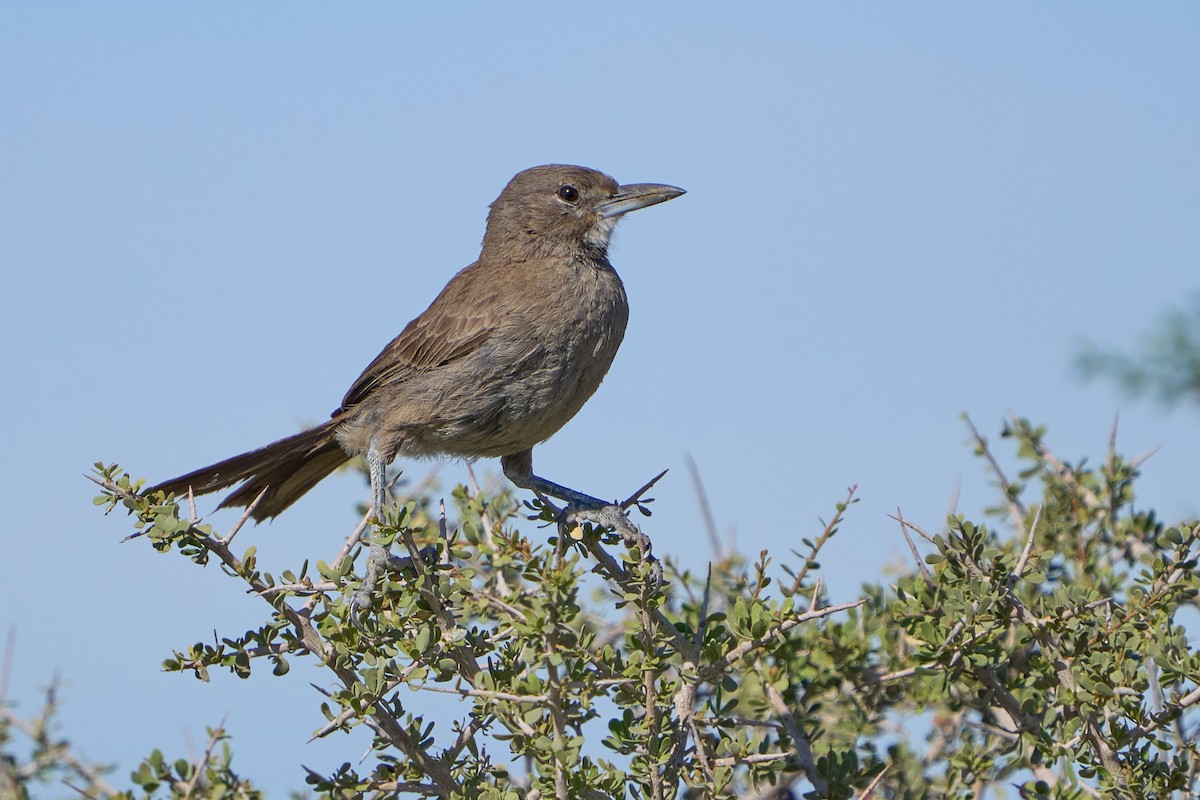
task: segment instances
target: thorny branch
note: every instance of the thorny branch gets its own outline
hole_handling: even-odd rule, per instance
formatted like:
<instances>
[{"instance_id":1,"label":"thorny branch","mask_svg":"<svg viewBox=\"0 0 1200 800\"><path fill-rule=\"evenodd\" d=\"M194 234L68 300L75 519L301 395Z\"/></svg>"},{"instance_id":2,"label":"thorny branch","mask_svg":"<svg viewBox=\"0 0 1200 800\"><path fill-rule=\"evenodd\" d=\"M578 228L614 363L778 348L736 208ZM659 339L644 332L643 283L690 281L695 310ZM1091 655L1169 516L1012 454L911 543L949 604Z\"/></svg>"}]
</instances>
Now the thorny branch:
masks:
<instances>
[{"instance_id":1,"label":"thorny branch","mask_svg":"<svg viewBox=\"0 0 1200 800\"><path fill-rule=\"evenodd\" d=\"M863 605L865 600L819 608L824 583L816 581L807 612L787 610L755 636L735 639L718 654L705 653L712 579L707 580L695 629L681 630L658 602L664 571L652 552L649 538L630 521L627 510L638 504L660 474L623 503L599 509L557 509L543 498L544 507L559 518L560 542L575 540L595 562L595 572L604 578L638 616L640 691L644 714L638 728L646 737L638 747L646 763L647 796L662 800L675 796L682 777L714 784L721 768L788 761L788 772L803 773L818 792L825 793L830 785L818 772L809 732L772 686L769 706L780 721L751 721L765 730L786 731L794 749L791 753L751 752L719 757L713 749L725 736L717 727L731 723L731 715L698 716L698 705L709 702L725 671L753 652L771 647L799 625ZM438 571L425 559L408 527L397 526L398 540L408 553L403 566L416 574L409 589L419 594L457 667L462 683L454 689L423 684L414 688L452 693L477 700L476 712L457 726L453 745L437 756L415 727L400 725L403 709L389 698L424 664L416 661L376 685L363 706L341 708L313 738L344 729L358 718L403 755L423 781L374 780L372 790L394 789L422 794L450 795L457 790L457 760L493 722L531 739L544 734L503 703L547 711L556 752L565 752L569 724L567 693L611 686L628 693L633 679L611 672L581 684L566 680L559 663L550 657L539 661L544 691L523 692L484 688L477 679L484 669L474 652L457 642L465 641L455 611L438 590ZM345 689L362 689L365 680L354 662L339 656L315 625L322 596L340 590L339 580L301 578L277 585L258 571L252 558L235 556L229 545L254 512L253 504L225 537L209 534L190 501L191 517L181 521L184 530L172 532L213 557L231 574L239 576L295 631L294 644L274 642L241 649L239 653L250 658L309 652L331 669ZM494 595L504 584L492 583L487 591L471 592L472 601L530 625L520 597ZM364 515L330 564L333 572L343 572L371 521ZM854 494L854 488L817 540L796 579L797 588L803 582L818 551L833 534ZM568 762L552 757L551 775L556 797L567 798L572 777ZM91 478L117 500L146 501L135 493L109 480ZM616 558L603 547L611 536L614 532L632 553L626 561ZM486 520L488 542L496 549L495 520ZM438 519L441 541L448 542L444 507ZM546 652L562 649L552 633L547 633ZM305 596L299 609L288 602L292 596ZM760 569L759 589L766 585ZM321 690L332 698L342 693Z\"/></svg>"},{"instance_id":2,"label":"thorny branch","mask_svg":"<svg viewBox=\"0 0 1200 800\"><path fill-rule=\"evenodd\" d=\"M306 613L297 611L282 598L268 593L269 587L256 572L250 574L244 569L240 559L232 553L224 539L200 533L197 527L199 521L193 519L189 524L191 531L206 550L214 555L234 574L241 575L256 593L287 619L305 648L333 672L347 689L362 682L355 670L343 664L326 644ZM381 703L376 703L374 711L367 720L369 724L402 752L430 778L442 793L449 794L456 790L457 785L451 775L452 763L431 755L414 740L392 715L385 712ZM138 499L136 495L113 482L89 475L88 478L121 499Z\"/></svg>"}]
</instances>

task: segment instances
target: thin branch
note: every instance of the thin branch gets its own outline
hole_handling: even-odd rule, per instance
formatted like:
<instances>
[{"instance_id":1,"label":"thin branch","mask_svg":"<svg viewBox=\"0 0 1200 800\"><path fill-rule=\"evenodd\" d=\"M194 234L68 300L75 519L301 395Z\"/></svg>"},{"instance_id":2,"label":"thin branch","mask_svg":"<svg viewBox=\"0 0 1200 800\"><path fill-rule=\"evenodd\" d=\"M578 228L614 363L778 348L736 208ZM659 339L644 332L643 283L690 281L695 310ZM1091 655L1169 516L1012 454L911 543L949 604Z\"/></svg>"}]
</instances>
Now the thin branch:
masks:
<instances>
[{"instance_id":1,"label":"thin branch","mask_svg":"<svg viewBox=\"0 0 1200 800\"><path fill-rule=\"evenodd\" d=\"M1152 715L1148 723L1127 730L1120 736L1120 742L1123 746L1128 747L1140 739L1173 721L1184 710L1200 702L1200 686L1189 692L1160 712Z\"/></svg>"},{"instance_id":2,"label":"thin branch","mask_svg":"<svg viewBox=\"0 0 1200 800\"><path fill-rule=\"evenodd\" d=\"M780 623L763 636L744 641L720 658L700 670L700 675L703 680L709 680L720 674L746 654L780 637L789 630L803 623L864 605L867 599L860 600L805 612Z\"/></svg>"},{"instance_id":3,"label":"thin branch","mask_svg":"<svg viewBox=\"0 0 1200 800\"><path fill-rule=\"evenodd\" d=\"M1024 547L1016 565L1013 571L1008 578L1008 586L1010 589L1015 586L1023 574L1032 550L1044 505L1038 507L1028 533Z\"/></svg>"},{"instance_id":4,"label":"thin branch","mask_svg":"<svg viewBox=\"0 0 1200 800\"><path fill-rule=\"evenodd\" d=\"M918 673L921 667L910 667L905 669L877 675L867 675L868 679L873 683L880 684L903 679L910 677Z\"/></svg>"},{"instance_id":5,"label":"thin branch","mask_svg":"<svg viewBox=\"0 0 1200 800\"><path fill-rule=\"evenodd\" d=\"M246 508L240 518L225 537L221 540L223 544L229 545L238 533L251 518L253 513L256 509L271 486L265 486ZM192 513L194 519L195 515L194 497L189 486L189 498L192 504Z\"/></svg>"},{"instance_id":6,"label":"thin branch","mask_svg":"<svg viewBox=\"0 0 1200 800\"><path fill-rule=\"evenodd\" d=\"M937 540L935 536L929 533L917 524L903 518L904 517L888 514L889 518L895 520L905 527L914 531L924 539L932 544L936 544Z\"/></svg>"},{"instance_id":7,"label":"thin branch","mask_svg":"<svg viewBox=\"0 0 1200 800\"><path fill-rule=\"evenodd\" d=\"M549 694L545 693L534 695L527 695L498 691L469 688L445 687L432 684L425 684L418 687L421 691L455 695L462 697L474 697L492 700L501 700L529 704L543 704L549 702L551 698Z\"/></svg>"},{"instance_id":8,"label":"thin branch","mask_svg":"<svg viewBox=\"0 0 1200 800\"><path fill-rule=\"evenodd\" d=\"M780 719L793 741L797 763L803 771L816 792L820 795L828 795L828 783L818 772L810 741L778 691L771 682L764 682L768 700Z\"/></svg>"},{"instance_id":9,"label":"thin branch","mask_svg":"<svg viewBox=\"0 0 1200 800\"><path fill-rule=\"evenodd\" d=\"M335 592L341 589L340 585L331 581L323 581L313 582L309 580L296 583L284 584L277 584L257 593L261 595L267 595L283 593L291 593L302 595L316 594L321 595L328 592Z\"/></svg>"},{"instance_id":10,"label":"thin branch","mask_svg":"<svg viewBox=\"0 0 1200 800\"><path fill-rule=\"evenodd\" d=\"M720 767L773 762L783 760L791 760L795 758L795 753L790 753L777 752L773 753L750 754L745 756L724 757L713 760L714 766Z\"/></svg>"},{"instance_id":11,"label":"thin branch","mask_svg":"<svg viewBox=\"0 0 1200 800\"><path fill-rule=\"evenodd\" d=\"M1005 498L1013 524L1019 530L1024 530L1025 509L1020 502L1014 495L1012 488L998 462L988 446L987 440L980 434L968 416L964 414L963 418L968 426L980 452L987 460Z\"/></svg>"},{"instance_id":12,"label":"thin branch","mask_svg":"<svg viewBox=\"0 0 1200 800\"><path fill-rule=\"evenodd\" d=\"M845 512L853 502L857 489L857 484L848 488L846 499L838 507L836 513L825 526L821 534L811 547L808 555L804 557L804 561L794 578L791 593L798 592L811 566L815 561L820 551L835 532L843 517Z\"/></svg>"},{"instance_id":13,"label":"thin branch","mask_svg":"<svg viewBox=\"0 0 1200 800\"><path fill-rule=\"evenodd\" d=\"M331 570L337 571L348 557L352 551L359 543L370 522L372 515L369 508L361 518L358 524L345 541L340 551L330 563ZM314 595L305 605L305 613L310 615L321 599L321 595Z\"/></svg>"},{"instance_id":14,"label":"thin branch","mask_svg":"<svg viewBox=\"0 0 1200 800\"><path fill-rule=\"evenodd\" d=\"M627 510L639 502L646 492L659 482L670 470L664 469L626 499L618 505L621 510Z\"/></svg>"},{"instance_id":15,"label":"thin branch","mask_svg":"<svg viewBox=\"0 0 1200 800\"><path fill-rule=\"evenodd\" d=\"M879 773L864 790L863 792L859 794L857 800L869 800L872 793L890 770L892 766L890 763L885 765L883 769Z\"/></svg>"},{"instance_id":16,"label":"thin branch","mask_svg":"<svg viewBox=\"0 0 1200 800\"><path fill-rule=\"evenodd\" d=\"M3 658L3 663L0 667L0 707L5 706L5 699L7 695L7 689L10 679L15 649L16 635L16 624L12 623L9 627L6 638L6 643Z\"/></svg>"},{"instance_id":17,"label":"thin branch","mask_svg":"<svg viewBox=\"0 0 1200 800\"><path fill-rule=\"evenodd\" d=\"M442 791L437 785L408 781L403 782L395 781L388 781L374 784L369 788L373 791L383 793L387 796L398 796L402 794L415 794L431 796L441 795Z\"/></svg>"},{"instance_id":18,"label":"thin branch","mask_svg":"<svg viewBox=\"0 0 1200 800\"><path fill-rule=\"evenodd\" d=\"M944 517L947 521L942 530L943 534L949 533L948 520L955 514L961 490L961 481L956 481L954 487L948 500L946 512Z\"/></svg>"},{"instance_id":19,"label":"thin branch","mask_svg":"<svg viewBox=\"0 0 1200 800\"><path fill-rule=\"evenodd\" d=\"M919 571L924 579L927 586L931 589L935 586L935 582L932 573L928 568L908 533L908 525L903 521L901 509L897 507L897 514L892 518L897 520L901 527L902 534L906 541Z\"/></svg>"},{"instance_id":20,"label":"thin branch","mask_svg":"<svg viewBox=\"0 0 1200 800\"><path fill-rule=\"evenodd\" d=\"M619 586L624 592L636 592L638 588L634 584L633 577L605 550L596 538L585 539L585 545L597 562L603 574ZM648 611L659 632L667 636L671 641L672 646L680 653L691 654L695 648L662 613L657 607Z\"/></svg>"},{"instance_id":21,"label":"thin branch","mask_svg":"<svg viewBox=\"0 0 1200 800\"><path fill-rule=\"evenodd\" d=\"M466 465L472 491L471 499L480 502L480 535L483 542L493 554L497 551L492 529L494 525L487 507L480 499L482 491L471 462L468 461ZM508 594L510 590L502 568L495 570L496 588L502 594Z\"/></svg>"},{"instance_id":22,"label":"thin branch","mask_svg":"<svg viewBox=\"0 0 1200 800\"><path fill-rule=\"evenodd\" d=\"M417 590L429 604L433 611L444 641L448 643L455 641L453 635L459 625L439 594L434 589L437 583L430 574L430 569L424 560L422 551L417 546L411 530L407 527L402 527L400 531L402 541L410 554L411 565L418 577ZM481 669L474 653L469 647L461 644L450 644L448 648L451 656L459 667L462 677L469 682L473 682ZM447 524L444 503L440 506L439 523L439 535L444 547L448 548Z\"/></svg>"},{"instance_id":23,"label":"thin branch","mask_svg":"<svg viewBox=\"0 0 1200 800\"><path fill-rule=\"evenodd\" d=\"M716 781L712 768L706 744L699 731L694 716L689 721L689 725L692 736L695 743L696 754L700 762L702 772L710 785L715 785Z\"/></svg>"},{"instance_id":24,"label":"thin branch","mask_svg":"<svg viewBox=\"0 0 1200 800\"><path fill-rule=\"evenodd\" d=\"M1136 470L1144 463L1161 449L1162 445L1156 445L1129 461L1130 468Z\"/></svg>"},{"instance_id":25,"label":"thin branch","mask_svg":"<svg viewBox=\"0 0 1200 800\"><path fill-rule=\"evenodd\" d=\"M472 716L469 721L466 727L461 730L454 744L445 751L442 759L452 762L456 759L461 752L488 723L482 716Z\"/></svg>"},{"instance_id":26,"label":"thin branch","mask_svg":"<svg viewBox=\"0 0 1200 800\"><path fill-rule=\"evenodd\" d=\"M566 720L563 712L560 679L558 668L551 656L557 652L557 642L552 632L543 637L547 646L545 664L549 687L546 704L550 712L553 729L553 738L555 745L552 754L554 765L555 788L556 800L569 800L569 789L562 757L566 746L565 739Z\"/></svg>"},{"instance_id":27,"label":"thin branch","mask_svg":"<svg viewBox=\"0 0 1200 800\"><path fill-rule=\"evenodd\" d=\"M710 560L708 565L704 591L699 612L699 617L694 638L694 644L698 649L702 646L707 624L708 611L710 602L712 579L712 564ZM0 690L0 699L4 693Z\"/></svg>"},{"instance_id":28,"label":"thin branch","mask_svg":"<svg viewBox=\"0 0 1200 800\"><path fill-rule=\"evenodd\" d=\"M105 796L115 795L117 790L106 782L99 770L76 757L70 750L69 744L66 740L55 741L51 739L51 727L50 722L57 704L57 675L47 692L47 701L40 718L34 725L17 716L6 704L0 703L0 718L34 742L43 759L54 759L85 781Z\"/></svg>"},{"instance_id":29,"label":"thin branch","mask_svg":"<svg viewBox=\"0 0 1200 800\"><path fill-rule=\"evenodd\" d=\"M215 728L211 730L208 743L202 756L194 762L192 777L180 787L175 787L177 792L179 792L186 798L191 796L200 782L205 777L205 769L212 757L213 752L224 731L224 727L227 716ZM259 496L260 500L265 490Z\"/></svg>"},{"instance_id":30,"label":"thin branch","mask_svg":"<svg viewBox=\"0 0 1200 800\"><path fill-rule=\"evenodd\" d=\"M706 531L714 557L719 560L724 559L724 548L721 542L708 497L697 466L690 453L685 458Z\"/></svg>"}]
</instances>

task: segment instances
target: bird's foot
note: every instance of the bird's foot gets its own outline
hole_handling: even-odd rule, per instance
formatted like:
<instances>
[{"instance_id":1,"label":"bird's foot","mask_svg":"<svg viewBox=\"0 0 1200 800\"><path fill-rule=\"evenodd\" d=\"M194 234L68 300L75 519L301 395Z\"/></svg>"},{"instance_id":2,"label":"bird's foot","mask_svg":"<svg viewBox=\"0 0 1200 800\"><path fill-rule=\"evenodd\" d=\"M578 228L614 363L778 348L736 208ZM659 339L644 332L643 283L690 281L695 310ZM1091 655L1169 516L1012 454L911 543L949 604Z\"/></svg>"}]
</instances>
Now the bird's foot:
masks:
<instances>
[{"instance_id":1,"label":"bird's foot","mask_svg":"<svg viewBox=\"0 0 1200 800\"><path fill-rule=\"evenodd\" d=\"M398 556L391 553L389 548L372 537L364 578L352 596L350 606L350 620L360 632L366 633L360 617L371 609L380 577L386 571L401 572L417 570L416 559L412 556ZM433 567L441 557L437 545L428 545L417 552L416 556L424 567Z\"/></svg>"},{"instance_id":2,"label":"bird's foot","mask_svg":"<svg viewBox=\"0 0 1200 800\"><path fill-rule=\"evenodd\" d=\"M607 502L555 485L562 493L554 493L557 498L567 500L565 507L559 509L543 493L538 495L543 510L549 512L553 521L559 526L560 535L577 540L582 536L582 526L587 523L617 534L628 549L640 554L640 560L648 565L649 584L656 591L663 581L663 566L653 554L651 540L629 517L629 509L635 507L648 517L651 513L646 506L654 498L644 498L645 493L666 474L665 470L648 482L624 501Z\"/></svg>"},{"instance_id":3,"label":"bird's foot","mask_svg":"<svg viewBox=\"0 0 1200 800\"><path fill-rule=\"evenodd\" d=\"M560 535L576 540L584 538L584 525L592 525L616 534L628 549L637 555L636 560L646 566L646 586L652 592L658 591L663 581L663 566L653 553L651 540L639 527L630 520L627 509L622 504L610 504L597 508L584 508L569 506L561 512L558 523ZM600 546L601 542L587 545L589 549Z\"/></svg>"},{"instance_id":4,"label":"bird's foot","mask_svg":"<svg viewBox=\"0 0 1200 800\"><path fill-rule=\"evenodd\" d=\"M372 598L379 576L380 571L386 564L388 557L387 551L376 542L372 541L363 580L352 596L350 606L349 616L351 621L360 632L366 633L361 623L360 615L370 610L372 606Z\"/></svg>"}]
</instances>

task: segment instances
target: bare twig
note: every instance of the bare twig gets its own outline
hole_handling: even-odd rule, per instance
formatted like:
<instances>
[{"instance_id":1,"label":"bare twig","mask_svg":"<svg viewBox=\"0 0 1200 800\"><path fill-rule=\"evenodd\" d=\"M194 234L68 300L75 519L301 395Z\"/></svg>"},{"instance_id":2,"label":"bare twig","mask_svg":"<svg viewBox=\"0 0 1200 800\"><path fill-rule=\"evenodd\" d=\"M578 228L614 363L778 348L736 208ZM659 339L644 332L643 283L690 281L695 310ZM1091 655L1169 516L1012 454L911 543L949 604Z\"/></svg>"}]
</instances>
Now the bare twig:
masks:
<instances>
[{"instance_id":1,"label":"bare twig","mask_svg":"<svg viewBox=\"0 0 1200 800\"><path fill-rule=\"evenodd\" d=\"M721 542L707 493L700 475L697 465L691 455L686 455L686 462L701 513L714 557L719 560L724 559L724 548Z\"/></svg>"},{"instance_id":2,"label":"bare twig","mask_svg":"<svg viewBox=\"0 0 1200 800\"><path fill-rule=\"evenodd\" d=\"M1156 454L1161 449L1162 445L1156 445L1138 456L1133 458L1129 462L1131 469L1137 469L1150 458Z\"/></svg>"},{"instance_id":3,"label":"bare twig","mask_svg":"<svg viewBox=\"0 0 1200 800\"><path fill-rule=\"evenodd\" d=\"M0 707L4 707L8 684L10 679L15 649L16 635L16 626L14 622L9 627L6 638L6 643L3 658L3 663L0 667Z\"/></svg>"},{"instance_id":4,"label":"bare twig","mask_svg":"<svg viewBox=\"0 0 1200 800\"><path fill-rule=\"evenodd\" d=\"M774 752L774 753L749 754L749 755L737 757L726 757L718 758L713 761L714 766L722 767L729 766L736 766L746 764L766 763L783 760L793 760L795 757L795 753Z\"/></svg>"},{"instance_id":5,"label":"bare twig","mask_svg":"<svg viewBox=\"0 0 1200 800\"><path fill-rule=\"evenodd\" d=\"M702 645L706 627L711 594L712 576L712 563L709 562L707 571L704 591L700 608L697 626L694 639L694 643L698 649ZM0 698L4 697L2 691L0 691Z\"/></svg>"},{"instance_id":6,"label":"bare twig","mask_svg":"<svg viewBox=\"0 0 1200 800\"><path fill-rule=\"evenodd\" d=\"M902 526L914 531L924 539L932 544L936 544L937 540L934 536L926 531L920 526L900 516L894 515L887 515L892 519L900 523Z\"/></svg>"},{"instance_id":7,"label":"bare twig","mask_svg":"<svg viewBox=\"0 0 1200 800\"><path fill-rule=\"evenodd\" d=\"M363 515L355 528L347 538L339 552L330 564L332 570L338 570L353 550L359 543L371 520L371 512L369 508ZM305 606L305 612L310 614L320 600L321 595L314 595Z\"/></svg>"},{"instance_id":8,"label":"bare twig","mask_svg":"<svg viewBox=\"0 0 1200 800\"><path fill-rule=\"evenodd\" d=\"M808 611L790 618L778 624L761 637L746 640L712 663L700 670L701 679L708 680L720 674L746 654L772 641L798 625L810 621L864 605L866 599Z\"/></svg>"},{"instance_id":9,"label":"bare twig","mask_svg":"<svg viewBox=\"0 0 1200 800\"><path fill-rule=\"evenodd\" d=\"M987 460L1005 498L1013 525L1019 530L1024 530L1025 509L1015 496L1012 488L1004 473L988 445L987 441L978 431L968 416L964 414L964 419L970 430L980 452Z\"/></svg>"},{"instance_id":10,"label":"bare twig","mask_svg":"<svg viewBox=\"0 0 1200 800\"><path fill-rule=\"evenodd\" d=\"M489 513L487 506L480 501L480 536L485 545L494 553L496 548L493 532L494 523ZM467 469L473 494L472 499L479 500L482 492L472 464L467 462ZM496 589L502 594L508 594L510 590L503 570L495 570Z\"/></svg>"},{"instance_id":11,"label":"bare twig","mask_svg":"<svg viewBox=\"0 0 1200 800\"><path fill-rule=\"evenodd\" d=\"M1036 512L1028 533L1024 547L1016 565L1013 571L1008 578L1008 586L1010 589L1015 586L1023 574L1032 550L1044 506L1039 506Z\"/></svg>"},{"instance_id":12,"label":"bare twig","mask_svg":"<svg viewBox=\"0 0 1200 800\"><path fill-rule=\"evenodd\" d=\"M648 491L662 479L670 470L665 469L651 479L618 506L623 510L627 510L637 503L645 494Z\"/></svg>"},{"instance_id":13,"label":"bare twig","mask_svg":"<svg viewBox=\"0 0 1200 800\"><path fill-rule=\"evenodd\" d=\"M258 506L270 487L265 485L255 498L245 509L241 517L225 537L221 539L222 543L226 545L230 544L235 537L249 519L251 519L253 513ZM189 488L189 498L192 504L192 510L193 518L195 518L195 513L194 498Z\"/></svg>"},{"instance_id":14,"label":"bare twig","mask_svg":"<svg viewBox=\"0 0 1200 800\"><path fill-rule=\"evenodd\" d=\"M643 683L648 747L646 753L651 789L651 799L656 800L665 800L665 796L662 773L656 766L655 754L659 751L659 741L660 737L659 724L660 713L657 698L656 676L652 658L646 658L647 664L643 671ZM654 634L650 615L644 603L641 608L642 616L642 630L647 654L654 653Z\"/></svg>"},{"instance_id":15,"label":"bare twig","mask_svg":"<svg viewBox=\"0 0 1200 800\"><path fill-rule=\"evenodd\" d=\"M919 671L920 667L911 667L883 674L869 676L869 680L874 683L881 684L910 677L914 675Z\"/></svg>"},{"instance_id":16,"label":"bare twig","mask_svg":"<svg viewBox=\"0 0 1200 800\"><path fill-rule=\"evenodd\" d=\"M857 800L869 800L874 790L890 770L892 765L888 763L862 792L858 796Z\"/></svg>"},{"instance_id":17,"label":"bare twig","mask_svg":"<svg viewBox=\"0 0 1200 800\"><path fill-rule=\"evenodd\" d=\"M34 757L36 764L57 762L85 781L104 796L115 795L117 790L106 782L98 769L82 761L72 753L68 742L64 740L55 741L51 737L51 720L57 707L57 689L58 679L56 675L46 694L47 699L41 715L33 724L19 717L5 703L0 703L0 717L35 743L37 752ZM82 794L87 794L79 789L75 789Z\"/></svg>"},{"instance_id":18,"label":"bare twig","mask_svg":"<svg viewBox=\"0 0 1200 800\"><path fill-rule=\"evenodd\" d=\"M465 680L472 682L479 673L481 669L474 653L467 646L451 643L455 641L454 632L459 625L439 594L434 589L436 581L432 580L422 552L417 546L411 531L408 527L403 527L400 532L402 540L410 555L411 565L418 576L417 589L429 604L433 611L444 641L448 644L449 653L459 667L460 673ZM439 523L439 534L444 546L447 546L447 523L444 504L440 506Z\"/></svg>"},{"instance_id":19,"label":"bare twig","mask_svg":"<svg viewBox=\"0 0 1200 800\"><path fill-rule=\"evenodd\" d=\"M701 765L701 770L710 785L715 785L715 777L713 773L709 755L707 745L700 733L696 722L693 716L689 721L692 736L695 743L696 753Z\"/></svg>"},{"instance_id":20,"label":"bare twig","mask_svg":"<svg viewBox=\"0 0 1200 800\"><path fill-rule=\"evenodd\" d=\"M765 688L769 702L792 739L797 763L803 771L816 792L820 795L828 794L828 783L818 773L810 741L777 689L769 682L765 682Z\"/></svg>"},{"instance_id":21,"label":"bare twig","mask_svg":"<svg viewBox=\"0 0 1200 800\"><path fill-rule=\"evenodd\" d=\"M268 595L282 593L290 593L306 595L313 593L319 595L340 590L341 586L334 581L320 581L314 582L306 578L303 582L284 584L277 584L259 593L263 595Z\"/></svg>"},{"instance_id":22,"label":"bare twig","mask_svg":"<svg viewBox=\"0 0 1200 800\"><path fill-rule=\"evenodd\" d=\"M908 527L902 519L902 512L898 506L897 513L893 518L899 521L901 528L902 534L906 541L919 571L925 581L926 585L931 588L935 585L935 581L931 572L920 555L913 541L908 533Z\"/></svg>"},{"instance_id":23,"label":"bare twig","mask_svg":"<svg viewBox=\"0 0 1200 800\"><path fill-rule=\"evenodd\" d=\"M177 792L185 798L192 796L200 782L205 776L205 768L212 757L213 752L224 731L227 714L216 727L210 731L209 740L202 756L194 762L191 778L180 786L175 787ZM263 497L261 492L259 498Z\"/></svg>"},{"instance_id":24,"label":"bare twig","mask_svg":"<svg viewBox=\"0 0 1200 800\"><path fill-rule=\"evenodd\" d=\"M498 691L469 688L440 686L435 684L424 684L419 687L421 691L455 695L462 697L473 697L491 700L501 700L534 705L546 703L551 699L548 693L529 695Z\"/></svg>"},{"instance_id":25,"label":"bare twig","mask_svg":"<svg viewBox=\"0 0 1200 800\"><path fill-rule=\"evenodd\" d=\"M569 789L562 757L565 746L566 723L564 713L559 672L558 667L551 655L557 653L558 647L556 639L552 631L544 637L547 651L547 656L545 660L549 689L546 702L551 717L555 746L553 754L556 800L569 800Z\"/></svg>"},{"instance_id":26,"label":"bare twig","mask_svg":"<svg viewBox=\"0 0 1200 800\"><path fill-rule=\"evenodd\" d=\"M948 533L948 520L955 514L959 497L961 490L961 481L956 481L947 503L947 507L945 515L946 522L943 526L942 533Z\"/></svg>"},{"instance_id":27,"label":"bare twig","mask_svg":"<svg viewBox=\"0 0 1200 800\"><path fill-rule=\"evenodd\" d=\"M839 505L835 514L828 523L825 523L822 533L812 545L807 556L803 556L804 562L795 575L790 593L798 592L807 574L822 548L836 531L838 526L842 520L846 509L853 503L857 489L857 485L853 485L848 489L846 499Z\"/></svg>"},{"instance_id":28,"label":"bare twig","mask_svg":"<svg viewBox=\"0 0 1200 800\"><path fill-rule=\"evenodd\" d=\"M454 744L445 751L443 759L453 763L460 753L488 723L484 715L471 717L466 727L462 728Z\"/></svg>"}]
</instances>

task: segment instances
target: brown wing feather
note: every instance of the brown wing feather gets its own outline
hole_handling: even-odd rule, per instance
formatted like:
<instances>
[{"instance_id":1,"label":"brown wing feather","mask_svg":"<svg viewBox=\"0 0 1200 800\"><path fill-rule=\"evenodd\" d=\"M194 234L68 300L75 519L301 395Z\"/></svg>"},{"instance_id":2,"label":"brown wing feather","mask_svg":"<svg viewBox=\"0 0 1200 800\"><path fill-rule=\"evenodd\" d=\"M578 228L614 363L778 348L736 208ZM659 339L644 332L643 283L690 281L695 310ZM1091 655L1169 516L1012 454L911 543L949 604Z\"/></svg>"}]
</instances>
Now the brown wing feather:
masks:
<instances>
[{"instance_id":1,"label":"brown wing feather","mask_svg":"<svg viewBox=\"0 0 1200 800\"><path fill-rule=\"evenodd\" d=\"M339 411L343 411L361 402L379 387L403 382L414 373L439 367L473 352L491 336L499 321L491 303L476 304L459 302L451 299L451 295L461 294L472 278L465 269L446 288L424 313L410 322L400 334L388 344L363 372L346 393Z\"/></svg>"}]
</instances>

